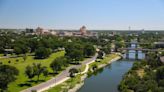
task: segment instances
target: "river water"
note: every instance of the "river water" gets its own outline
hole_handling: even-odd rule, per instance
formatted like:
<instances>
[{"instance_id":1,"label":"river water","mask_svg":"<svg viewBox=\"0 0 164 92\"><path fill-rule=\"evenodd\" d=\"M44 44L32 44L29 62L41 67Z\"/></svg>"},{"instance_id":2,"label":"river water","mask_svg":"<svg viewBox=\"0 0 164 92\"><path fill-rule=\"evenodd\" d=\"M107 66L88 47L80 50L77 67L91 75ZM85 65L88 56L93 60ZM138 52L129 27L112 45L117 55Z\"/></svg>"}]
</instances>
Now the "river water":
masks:
<instances>
[{"instance_id":1,"label":"river water","mask_svg":"<svg viewBox=\"0 0 164 92\"><path fill-rule=\"evenodd\" d=\"M136 60L134 60L135 58L135 53L137 52L133 51L129 51L128 54L129 52L129 60L124 59L117 61L114 62L107 66L102 69L99 70L95 73L91 75L87 78L85 79L84 84L85 82L84 86L77 92L119 92L117 88L119 84L122 79L122 76L131 68L133 64ZM143 51L138 51L138 57L139 59L143 59L145 57L144 53L141 52ZM132 44L131 46L132 48L136 46ZM123 55L126 57L125 55L127 54Z\"/></svg>"}]
</instances>

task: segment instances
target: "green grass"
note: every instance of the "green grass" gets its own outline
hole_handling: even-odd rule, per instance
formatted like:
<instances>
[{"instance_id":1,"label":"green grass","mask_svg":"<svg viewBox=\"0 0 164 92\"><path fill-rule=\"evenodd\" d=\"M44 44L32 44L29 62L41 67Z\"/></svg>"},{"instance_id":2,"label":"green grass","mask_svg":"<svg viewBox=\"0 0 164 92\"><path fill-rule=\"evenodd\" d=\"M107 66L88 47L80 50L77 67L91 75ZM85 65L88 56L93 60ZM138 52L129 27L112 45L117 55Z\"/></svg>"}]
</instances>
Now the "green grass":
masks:
<instances>
[{"instance_id":1,"label":"green grass","mask_svg":"<svg viewBox=\"0 0 164 92\"><path fill-rule=\"evenodd\" d=\"M56 86L44 92L68 92L68 90L76 86L77 83L78 85L81 81L81 75L77 75L76 77L69 79L63 83Z\"/></svg>"},{"instance_id":2,"label":"green grass","mask_svg":"<svg viewBox=\"0 0 164 92\"><path fill-rule=\"evenodd\" d=\"M0 54L0 57L4 56L4 54Z\"/></svg>"},{"instance_id":3,"label":"green grass","mask_svg":"<svg viewBox=\"0 0 164 92\"><path fill-rule=\"evenodd\" d=\"M80 69L79 68L80 72L83 72L85 70L86 66L87 65L82 65Z\"/></svg>"},{"instance_id":4,"label":"green grass","mask_svg":"<svg viewBox=\"0 0 164 92\"><path fill-rule=\"evenodd\" d=\"M75 85L81 82L81 76L83 75L78 75L74 78L72 78L63 83L56 86L44 92L68 92L68 90L74 87L75 87ZM110 54L108 55L107 55L103 58L105 59L101 59L100 62L95 62L89 65L91 66L95 64L97 65L106 64L112 59L118 56L119 55L114 54ZM85 71L84 70L86 66L84 65L80 68L81 71Z\"/></svg>"},{"instance_id":5,"label":"green grass","mask_svg":"<svg viewBox=\"0 0 164 92\"><path fill-rule=\"evenodd\" d=\"M20 83L21 85L26 84L31 84L32 87L33 86L35 85L40 83L41 82L35 83L37 82L27 82L30 80L25 76L24 72L27 65L32 65L34 63L41 63L42 65L47 67L50 72L52 72L52 71L49 66L52 61L56 58L59 57L64 56L64 51L62 51L55 53L51 54L49 58L45 59L34 59L34 56L27 56L27 58L25 62L22 57L15 58L11 58L3 59L1 57L0 61L4 63L2 64L6 64L9 65L14 66L19 70L19 74L16 81L12 82L8 87L8 90L11 92L18 92L29 87L31 86L29 86L22 86L21 88ZM44 75L41 75L40 78L42 80L47 80L51 78L53 76L49 76L46 78L42 76ZM11 61L11 63L8 63L8 61ZM18 62L15 60L19 60ZM36 80L36 78L33 79Z\"/></svg>"},{"instance_id":6,"label":"green grass","mask_svg":"<svg viewBox=\"0 0 164 92\"><path fill-rule=\"evenodd\" d=\"M118 57L118 55L116 54L110 54L106 55L103 59L100 59L100 62L95 62L91 64L90 65L90 66L95 65L100 66L98 65L104 64L108 64L110 60L111 60L116 57Z\"/></svg>"}]
</instances>

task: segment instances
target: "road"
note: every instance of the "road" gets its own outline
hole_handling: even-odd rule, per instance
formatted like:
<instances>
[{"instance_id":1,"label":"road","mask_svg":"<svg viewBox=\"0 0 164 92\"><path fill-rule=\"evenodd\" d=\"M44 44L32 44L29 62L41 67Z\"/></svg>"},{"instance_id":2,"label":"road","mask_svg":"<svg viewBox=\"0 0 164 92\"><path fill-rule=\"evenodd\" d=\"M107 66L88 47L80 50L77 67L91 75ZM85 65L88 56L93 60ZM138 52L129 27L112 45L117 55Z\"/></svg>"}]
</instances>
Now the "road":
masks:
<instances>
[{"instance_id":1,"label":"road","mask_svg":"<svg viewBox=\"0 0 164 92\"><path fill-rule=\"evenodd\" d=\"M47 81L32 87L26 89L20 92L31 92L32 90L36 90L37 92L41 92L46 90L59 84L67 80L68 78L69 80L69 71L71 68L75 68L79 69L82 65L85 65L91 62L96 60L97 56L97 54L91 58L84 61L79 65L73 65L69 67L65 70L60 73L60 74L53 78Z\"/></svg>"}]
</instances>

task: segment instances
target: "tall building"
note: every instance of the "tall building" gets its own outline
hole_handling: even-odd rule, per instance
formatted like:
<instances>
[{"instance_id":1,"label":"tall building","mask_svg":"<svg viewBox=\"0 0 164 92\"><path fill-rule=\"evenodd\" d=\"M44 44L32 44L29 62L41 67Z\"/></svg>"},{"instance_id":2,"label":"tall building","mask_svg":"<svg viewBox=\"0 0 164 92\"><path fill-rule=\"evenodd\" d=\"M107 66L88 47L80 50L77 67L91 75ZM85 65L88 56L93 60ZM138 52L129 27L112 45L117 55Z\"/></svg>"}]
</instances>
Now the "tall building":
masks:
<instances>
[{"instance_id":1,"label":"tall building","mask_svg":"<svg viewBox=\"0 0 164 92\"><path fill-rule=\"evenodd\" d=\"M82 26L80 29L81 34L83 35L87 34L87 30L85 26Z\"/></svg>"},{"instance_id":2,"label":"tall building","mask_svg":"<svg viewBox=\"0 0 164 92\"><path fill-rule=\"evenodd\" d=\"M39 27L36 29L36 34L40 35L43 34L43 28Z\"/></svg>"}]
</instances>

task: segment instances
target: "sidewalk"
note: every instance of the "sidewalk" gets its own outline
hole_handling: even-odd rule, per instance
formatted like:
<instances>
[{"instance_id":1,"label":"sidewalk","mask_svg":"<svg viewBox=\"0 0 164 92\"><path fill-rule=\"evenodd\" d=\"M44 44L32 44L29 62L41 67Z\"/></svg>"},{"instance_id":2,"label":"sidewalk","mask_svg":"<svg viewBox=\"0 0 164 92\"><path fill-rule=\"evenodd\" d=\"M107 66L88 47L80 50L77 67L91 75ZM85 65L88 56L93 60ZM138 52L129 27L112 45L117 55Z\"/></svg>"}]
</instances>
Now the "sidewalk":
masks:
<instances>
[{"instance_id":1,"label":"sidewalk","mask_svg":"<svg viewBox=\"0 0 164 92\"><path fill-rule=\"evenodd\" d=\"M22 92L32 92L30 91L34 90L38 92L41 92L47 90L52 87L56 87L55 86L62 83L70 78L69 75L69 70L72 68L79 68L83 65L87 65L95 61L97 57L97 53L95 56L82 62L82 64L80 65L73 65L69 67L65 70L60 73L59 75L47 81L32 87L26 89L21 91ZM84 69L86 70L83 72L81 73L83 73L87 72L88 69Z\"/></svg>"}]
</instances>

